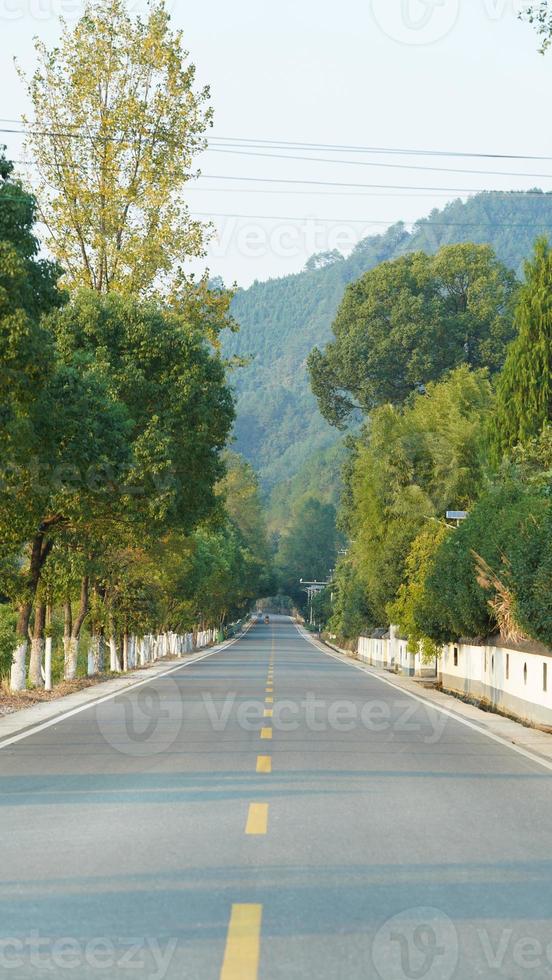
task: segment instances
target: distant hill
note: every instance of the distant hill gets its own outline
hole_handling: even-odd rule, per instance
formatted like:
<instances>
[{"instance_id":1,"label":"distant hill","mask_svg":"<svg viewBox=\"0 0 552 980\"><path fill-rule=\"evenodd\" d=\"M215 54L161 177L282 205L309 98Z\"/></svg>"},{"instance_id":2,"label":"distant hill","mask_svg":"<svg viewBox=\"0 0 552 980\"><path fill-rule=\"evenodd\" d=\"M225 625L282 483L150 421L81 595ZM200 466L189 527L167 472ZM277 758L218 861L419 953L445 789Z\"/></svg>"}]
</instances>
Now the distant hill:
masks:
<instances>
[{"instance_id":1,"label":"distant hill","mask_svg":"<svg viewBox=\"0 0 552 980\"><path fill-rule=\"evenodd\" d=\"M382 234L363 239L346 259L336 251L313 256L302 273L252 284L249 289L237 291L231 310L240 326L240 332L226 339L225 354L253 357L250 365L236 372L235 381L238 397L238 416L235 430L237 450L253 463L267 489L294 476L310 456L333 445L340 436L321 418L310 389L305 365L306 357L315 345L321 346L330 339L332 322L347 285L379 263L418 249L432 254L445 244L468 241L491 244L500 259L521 275L524 260L530 255L535 238L542 234L552 238L552 195L533 190L527 194L488 192L473 197L466 202L455 201L418 222L410 234L400 222Z\"/></svg>"}]
</instances>

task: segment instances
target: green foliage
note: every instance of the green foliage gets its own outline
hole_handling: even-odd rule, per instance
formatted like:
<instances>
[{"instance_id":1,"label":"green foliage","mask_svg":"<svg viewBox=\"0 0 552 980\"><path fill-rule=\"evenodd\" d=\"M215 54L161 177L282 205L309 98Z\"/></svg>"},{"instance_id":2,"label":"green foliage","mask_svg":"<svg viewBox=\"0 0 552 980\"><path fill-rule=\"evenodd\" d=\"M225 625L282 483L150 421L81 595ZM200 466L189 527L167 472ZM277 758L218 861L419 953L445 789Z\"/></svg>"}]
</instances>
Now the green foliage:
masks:
<instances>
[{"instance_id":1,"label":"green foliage","mask_svg":"<svg viewBox=\"0 0 552 980\"><path fill-rule=\"evenodd\" d=\"M0 680L8 675L11 663L13 649L15 644L16 630L16 615L11 605L7 604L0 604Z\"/></svg>"},{"instance_id":2,"label":"green foliage","mask_svg":"<svg viewBox=\"0 0 552 980\"><path fill-rule=\"evenodd\" d=\"M496 452L499 458L505 453L539 435L540 431L552 420L552 251L544 239L537 241L533 260L526 265L526 280L521 290L515 314L518 333L508 352L505 364L497 383L497 402L493 433Z\"/></svg>"},{"instance_id":3,"label":"green foliage","mask_svg":"<svg viewBox=\"0 0 552 980\"><path fill-rule=\"evenodd\" d=\"M338 562L334 579L334 600L332 614L327 627L339 637L345 641L355 639L361 634L374 628L376 621L368 600L366 588L350 558L346 557Z\"/></svg>"},{"instance_id":4,"label":"green foliage","mask_svg":"<svg viewBox=\"0 0 552 980\"><path fill-rule=\"evenodd\" d=\"M335 565L339 543L338 533L336 529L336 513L333 505L323 503L311 496L297 506L291 524L281 539L276 557L276 563L281 583L281 592L290 596L299 604L304 604L305 597L299 580L327 582L331 570Z\"/></svg>"},{"instance_id":5,"label":"green foliage","mask_svg":"<svg viewBox=\"0 0 552 980\"><path fill-rule=\"evenodd\" d=\"M396 598L406 575L406 560L413 542L428 520L443 518L446 509L467 508L480 492L485 479L485 427L492 405L491 387L484 371L472 372L463 365L441 382L428 385L426 394L415 396L403 409L388 405L377 409L357 442L349 477L349 486L341 521L351 541L350 557L365 588L368 603L378 626L388 625L387 609Z\"/></svg>"},{"instance_id":6,"label":"green foliage","mask_svg":"<svg viewBox=\"0 0 552 980\"><path fill-rule=\"evenodd\" d=\"M225 384L224 366L219 356L213 354L200 332L188 326L181 312L164 307L156 300L145 301L116 294L101 296L92 291L80 291L50 322L63 361L77 361L86 367L94 364L94 371L104 379L111 393L125 408L130 419L133 463L127 482L133 487L136 507L142 502L152 523L167 522L187 529L208 516L215 503L214 485L224 472L219 453L226 443L233 418L232 396Z\"/></svg>"},{"instance_id":7,"label":"green foliage","mask_svg":"<svg viewBox=\"0 0 552 980\"><path fill-rule=\"evenodd\" d=\"M462 636L484 637L498 630L500 624L496 614L496 605L489 604L498 597L496 592L481 585L477 569L481 557L499 582L503 601L511 597L513 619L533 638L551 642L549 589L550 585L550 556L551 502L548 496L527 488L517 479L508 479L487 491L473 508L468 519L445 539L435 558L433 566L426 579L424 595L416 612L416 619L423 633L440 643Z\"/></svg>"},{"instance_id":8,"label":"green foliage","mask_svg":"<svg viewBox=\"0 0 552 980\"><path fill-rule=\"evenodd\" d=\"M443 523L437 526L433 524L427 524L413 541L405 562L405 577L399 588L396 600L388 605L387 612L391 623L396 624L402 633L407 636L410 652L416 652L420 649L425 660L430 660L438 655L438 647L434 640L425 635L419 620L419 612L423 605L427 606L426 583L434 571L436 558L443 542L452 529Z\"/></svg>"},{"instance_id":9,"label":"green foliage","mask_svg":"<svg viewBox=\"0 0 552 980\"><path fill-rule=\"evenodd\" d=\"M502 367L506 345L513 335L511 310L515 287L514 275L498 262L489 246L456 245L443 248L432 258L420 252L381 265L348 287L333 326L335 338L323 354L316 348L308 358L312 387L322 413L330 423L342 428L356 407L367 413L380 403L401 404L411 393L422 391L426 385L463 363L474 369L486 367L493 371Z\"/></svg>"},{"instance_id":10,"label":"green foliage","mask_svg":"<svg viewBox=\"0 0 552 980\"><path fill-rule=\"evenodd\" d=\"M295 509L309 497L315 497L323 503L331 503L337 508L341 496L342 488L341 470L347 457L346 447L342 441L324 450L319 451L308 457L296 474L276 485L267 501L267 520L270 532L281 533L290 526Z\"/></svg>"},{"instance_id":11,"label":"green foliage","mask_svg":"<svg viewBox=\"0 0 552 980\"><path fill-rule=\"evenodd\" d=\"M188 62L181 32L171 32L169 14L163 0L152 0L145 18L129 16L126 0L87 0L82 15L73 27L64 24L59 44L50 51L40 40L35 43L38 66L28 87L34 114L29 140L41 176L40 199L51 251L64 266L67 280L73 288L82 286L104 292L115 290L138 294L156 288L160 279L172 282L186 256L201 256L204 248L204 226L191 218L181 193L192 174L192 157L205 147L204 134L211 121L207 89L195 91L195 67Z\"/></svg>"},{"instance_id":12,"label":"green foliage","mask_svg":"<svg viewBox=\"0 0 552 980\"><path fill-rule=\"evenodd\" d=\"M380 263L419 251L432 255L445 245L466 242L491 246L500 261L522 277L524 262L532 252L535 233L552 235L552 195L533 190L529 193L485 192L463 201L456 200L418 222L410 235L400 223L380 236L372 236L361 241L347 258L293 275L254 284L248 289L236 292L231 309L240 326L240 332L223 340L225 354L251 357L251 364L235 375L237 399L236 449L254 464L265 486L270 489L296 473L313 453L337 442L337 433L317 412L306 368L306 360L313 347L323 348L332 338L331 326L343 297L346 286Z\"/></svg>"},{"instance_id":13,"label":"green foliage","mask_svg":"<svg viewBox=\"0 0 552 980\"><path fill-rule=\"evenodd\" d=\"M552 43L552 8L549 0L540 0L537 3L527 4L526 8L522 10L520 17L526 20L535 27L536 32L541 40L541 46L540 51L543 55L548 49Z\"/></svg>"}]
</instances>

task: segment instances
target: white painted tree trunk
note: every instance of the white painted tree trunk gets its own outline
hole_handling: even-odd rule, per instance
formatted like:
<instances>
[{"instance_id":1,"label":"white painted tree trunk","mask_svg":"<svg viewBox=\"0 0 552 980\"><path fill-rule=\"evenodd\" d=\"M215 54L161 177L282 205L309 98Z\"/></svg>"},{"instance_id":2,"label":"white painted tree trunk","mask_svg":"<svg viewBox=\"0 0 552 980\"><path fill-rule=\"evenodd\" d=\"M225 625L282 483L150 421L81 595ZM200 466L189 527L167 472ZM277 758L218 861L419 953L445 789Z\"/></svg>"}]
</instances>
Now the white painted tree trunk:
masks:
<instances>
[{"instance_id":1,"label":"white painted tree trunk","mask_svg":"<svg viewBox=\"0 0 552 980\"><path fill-rule=\"evenodd\" d=\"M121 672L121 664L118 652L116 639L114 636L110 636L109 640L110 660L110 671L116 673Z\"/></svg>"},{"instance_id":2,"label":"white painted tree trunk","mask_svg":"<svg viewBox=\"0 0 552 980\"><path fill-rule=\"evenodd\" d=\"M88 676L96 676L102 672L104 667L104 651L105 645L104 638L100 635L92 635L88 652Z\"/></svg>"},{"instance_id":3,"label":"white painted tree trunk","mask_svg":"<svg viewBox=\"0 0 552 980\"><path fill-rule=\"evenodd\" d=\"M33 637L31 644L31 651L29 665L29 680L33 687L42 688L44 684L42 673L42 666L44 651L44 637L39 638Z\"/></svg>"},{"instance_id":4,"label":"white painted tree trunk","mask_svg":"<svg viewBox=\"0 0 552 980\"><path fill-rule=\"evenodd\" d=\"M17 646L13 652L10 679L10 687L12 691L18 691L25 690L26 686L26 659L28 647L28 641L23 641Z\"/></svg>"},{"instance_id":5,"label":"white painted tree trunk","mask_svg":"<svg viewBox=\"0 0 552 980\"><path fill-rule=\"evenodd\" d=\"M75 680L77 675L78 647L78 638L72 637L64 637L64 679L68 681Z\"/></svg>"},{"instance_id":6,"label":"white painted tree trunk","mask_svg":"<svg viewBox=\"0 0 552 980\"><path fill-rule=\"evenodd\" d=\"M47 636L45 640L44 666L45 688L48 691L52 691L52 636Z\"/></svg>"},{"instance_id":7,"label":"white painted tree trunk","mask_svg":"<svg viewBox=\"0 0 552 980\"><path fill-rule=\"evenodd\" d=\"M129 639L128 634L125 633L123 636L123 671L127 671L129 667L128 654L128 641Z\"/></svg>"}]
</instances>

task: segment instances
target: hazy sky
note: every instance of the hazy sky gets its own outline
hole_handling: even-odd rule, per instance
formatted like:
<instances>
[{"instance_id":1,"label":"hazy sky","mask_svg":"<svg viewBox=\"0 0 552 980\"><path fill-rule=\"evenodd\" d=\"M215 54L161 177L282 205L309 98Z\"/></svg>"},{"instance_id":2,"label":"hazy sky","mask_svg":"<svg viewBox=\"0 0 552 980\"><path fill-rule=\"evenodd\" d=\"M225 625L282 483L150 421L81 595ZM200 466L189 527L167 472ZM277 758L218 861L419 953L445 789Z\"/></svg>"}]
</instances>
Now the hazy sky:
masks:
<instances>
[{"instance_id":1,"label":"hazy sky","mask_svg":"<svg viewBox=\"0 0 552 980\"><path fill-rule=\"evenodd\" d=\"M396 220L412 221L459 194L449 188L552 189L552 146L548 116L552 81L552 53L542 58L534 31L516 18L522 4L513 0L305 0L281 0L270 4L254 0L211 0L203 3L178 1L169 4L175 25L182 28L200 81L211 85L216 137L427 150L549 156L549 161L360 154L350 150L289 153L341 161L293 160L210 151L200 161L205 177L187 191L191 211L213 215L219 237L210 246L208 263L212 273L242 284L299 270L312 252L337 247L347 252L358 239L380 231ZM14 55L26 70L33 69L33 35L53 45L59 34L59 14L74 23L84 5L74 0L0 0L2 119L13 120L29 107L12 62ZM317 185L241 182L224 179L233 176L403 186L409 190L315 187ZM402 169L408 165L484 171L478 174ZM5 134L11 156L20 157L20 139ZM501 176L506 172L548 176ZM144 3L133 1L132 9L144 9ZM284 152L267 146L266 154Z\"/></svg>"}]
</instances>

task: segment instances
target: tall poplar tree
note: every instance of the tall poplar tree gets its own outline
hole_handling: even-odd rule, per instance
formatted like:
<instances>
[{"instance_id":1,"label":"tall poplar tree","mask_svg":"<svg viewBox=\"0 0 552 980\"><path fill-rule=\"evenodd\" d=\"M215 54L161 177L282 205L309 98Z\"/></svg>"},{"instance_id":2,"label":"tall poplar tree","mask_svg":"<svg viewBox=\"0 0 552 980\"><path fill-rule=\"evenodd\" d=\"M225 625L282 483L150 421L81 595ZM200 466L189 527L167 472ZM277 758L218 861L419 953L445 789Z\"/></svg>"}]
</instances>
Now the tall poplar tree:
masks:
<instances>
[{"instance_id":1,"label":"tall poplar tree","mask_svg":"<svg viewBox=\"0 0 552 980\"><path fill-rule=\"evenodd\" d=\"M191 218L182 198L183 187L195 174L192 165L194 155L205 147L204 134L211 121L207 89L195 89L195 68L188 60L181 33L172 31L164 0L152 0L146 19L130 17L124 0L88 0L81 18L72 30L66 25L59 46L51 50L37 40L38 67L28 86L34 112L28 141L39 169L40 186L37 192L50 250L64 267L69 286L85 286L101 292L143 293L164 279L171 282L185 257L203 255L204 226Z\"/></svg>"}]
</instances>

